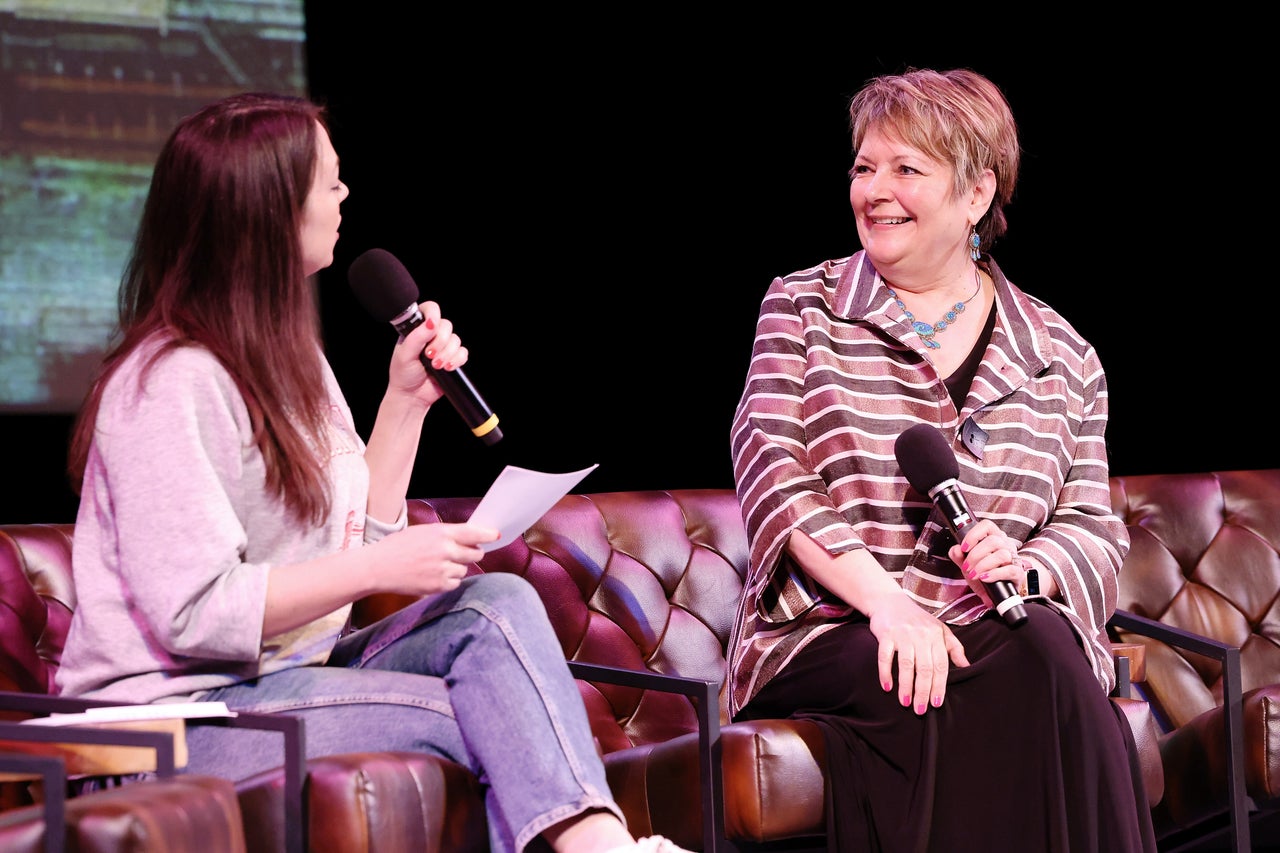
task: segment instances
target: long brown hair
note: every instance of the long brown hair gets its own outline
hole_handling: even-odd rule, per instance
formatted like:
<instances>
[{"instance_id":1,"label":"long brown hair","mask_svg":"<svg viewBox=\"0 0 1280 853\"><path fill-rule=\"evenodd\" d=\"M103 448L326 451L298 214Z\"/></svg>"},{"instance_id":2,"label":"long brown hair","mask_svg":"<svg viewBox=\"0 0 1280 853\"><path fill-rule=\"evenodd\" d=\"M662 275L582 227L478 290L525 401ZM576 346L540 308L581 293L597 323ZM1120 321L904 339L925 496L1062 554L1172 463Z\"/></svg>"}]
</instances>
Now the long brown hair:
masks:
<instances>
[{"instance_id":1,"label":"long brown hair","mask_svg":"<svg viewBox=\"0 0 1280 853\"><path fill-rule=\"evenodd\" d=\"M267 485L300 520L319 522L328 511L330 495L322 461L326 449L329 402L323 381L320 326L312 282L302 272L300 229L302 212L317 166L318 129L326 128L323 108L302 98L247 92L218 101L183 119L168 138L157 159L132 252L123 274L118 300L119 320L116 336L80 411L72 434L68 470L73 489L80 490L104 387L126 357L153 334L166 340L143 368L140 385L160 354L177 347L199 345L217 357L237 383L252 419L255 443L264 457Z\"/></svg>"}]
</instances>

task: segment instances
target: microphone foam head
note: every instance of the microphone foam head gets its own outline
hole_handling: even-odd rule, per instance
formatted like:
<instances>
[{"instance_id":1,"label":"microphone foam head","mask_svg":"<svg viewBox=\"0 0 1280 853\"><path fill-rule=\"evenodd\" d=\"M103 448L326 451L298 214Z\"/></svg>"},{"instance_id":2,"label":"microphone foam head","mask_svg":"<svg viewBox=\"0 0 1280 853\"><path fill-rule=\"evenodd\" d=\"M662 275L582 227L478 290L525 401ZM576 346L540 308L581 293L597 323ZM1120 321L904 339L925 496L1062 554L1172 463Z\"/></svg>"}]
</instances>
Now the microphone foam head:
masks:
<instances>
[{"instance_id":1,"label":"microphone foam head","mask_svg":"<svg viewBox=\"0 0 1280 853\"><path fill-rule=\"evenodd\" d=\"M383 249L374 248L366 251L354 260L348 269L348 281L358 300L373 317L381 321L390 322L419 300L419 290L411 275L397 258Z\"/></svg>"},{"instance_id":2,"label":"microphone foam head","mask_svg":"<svg viewBox=\"0 0 1280 853\"><path fill-rule=\"evenodd\" d=\"M959 464L948 442L939 429L927 424L916 424L902 433L895 442L895 455L900 467L913 489L922 494L928 494L935 486L949 479L958 479Z\"/></svg>"}]
</instances>

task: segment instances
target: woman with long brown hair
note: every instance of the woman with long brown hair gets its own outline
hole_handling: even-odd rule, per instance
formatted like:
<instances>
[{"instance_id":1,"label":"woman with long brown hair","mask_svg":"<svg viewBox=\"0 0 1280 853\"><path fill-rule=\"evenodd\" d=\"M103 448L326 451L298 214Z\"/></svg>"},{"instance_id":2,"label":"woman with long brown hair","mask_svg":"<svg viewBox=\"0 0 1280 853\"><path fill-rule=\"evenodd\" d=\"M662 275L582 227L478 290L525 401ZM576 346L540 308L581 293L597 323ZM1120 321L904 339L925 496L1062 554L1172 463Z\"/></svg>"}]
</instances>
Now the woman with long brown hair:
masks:
<instances>
[{"instance_id":1,"label":"woman with long brown hair","mask_svg":"<svg viewBox=\"0 0 1280 853\"><path fill-rule=\"evenodd\" d=\"M346 189L320 107L302 99L246 93L219 101L179 122L159 156L120 296L120 333L83 407L73 437L69 468L81 494L72 563L79 597L57 680L64 694L127 702L222 701L235 710L288 713L305 718L308 754L404 749L440 754L472 769L486 786L492 850L523 850L536 840L560 851L679 850L663 838L632 839L611 796L578 691L537 593L522 577L501 573L465 577L498 531L471 523L407 525L406 492L425 417L443 393L419 359L448 372L467 362L468 351L434 301L419 305L424 318L393 350L386 391L366 445L322 350L312 276L332 262ZM271 735L202 727L188 734L189 771L242 779L282 761ZM416 602L370 627L346 632L352 601L379 591L418 596Z\"/></svg>"}]
</instances>

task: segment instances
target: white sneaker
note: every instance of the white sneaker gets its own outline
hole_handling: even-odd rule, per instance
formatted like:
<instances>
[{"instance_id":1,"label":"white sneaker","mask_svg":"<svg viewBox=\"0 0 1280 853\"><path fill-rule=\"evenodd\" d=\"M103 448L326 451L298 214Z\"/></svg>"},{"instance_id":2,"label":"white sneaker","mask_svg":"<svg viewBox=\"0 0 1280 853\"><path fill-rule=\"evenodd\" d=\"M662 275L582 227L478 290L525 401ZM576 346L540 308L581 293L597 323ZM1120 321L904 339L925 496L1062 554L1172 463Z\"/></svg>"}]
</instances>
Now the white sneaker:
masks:
<instances>
[{"instance_id":1,"label":"white sneaker","mask_svg":"<svg viewBox=\"0 0 1280 853\"><path fill-rule=\"evenodd\" d=\"M610 849L607 853L692 853L692 852L659 835L655 835L642 838L629 845Z\"/></svg>"}]
</instances>

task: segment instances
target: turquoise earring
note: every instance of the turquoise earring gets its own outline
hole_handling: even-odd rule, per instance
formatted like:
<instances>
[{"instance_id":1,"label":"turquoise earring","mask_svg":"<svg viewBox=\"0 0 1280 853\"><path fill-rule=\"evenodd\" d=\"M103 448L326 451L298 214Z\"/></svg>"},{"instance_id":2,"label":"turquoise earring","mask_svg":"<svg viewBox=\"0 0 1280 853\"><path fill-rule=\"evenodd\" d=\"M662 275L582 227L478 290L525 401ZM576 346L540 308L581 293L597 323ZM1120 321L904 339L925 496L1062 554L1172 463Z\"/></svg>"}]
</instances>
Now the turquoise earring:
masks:
<instances>
[{"instance_id":1,"label":"turquoise earring","mask_svg":"<svg viewBox=\"0 0 1280 853\"><path fill-rule=\"evenodd\" d=\"M973 261L976 262L980 259L981 251L981 238L975 228L972 232L969 241L971 248L970 254Z\"/></svg>"}]
</instances>

